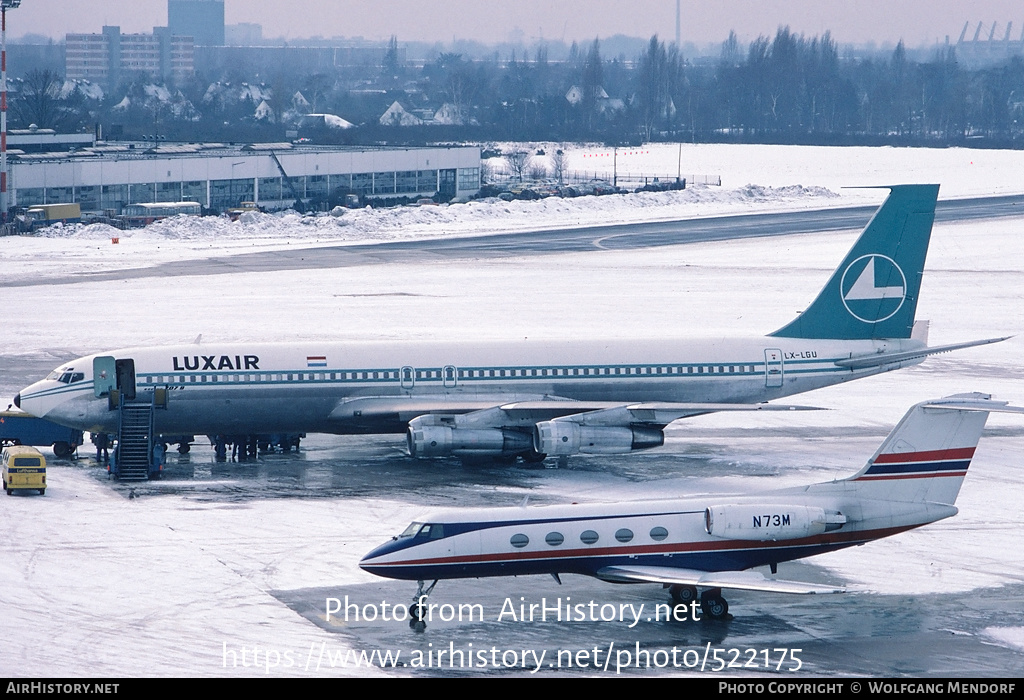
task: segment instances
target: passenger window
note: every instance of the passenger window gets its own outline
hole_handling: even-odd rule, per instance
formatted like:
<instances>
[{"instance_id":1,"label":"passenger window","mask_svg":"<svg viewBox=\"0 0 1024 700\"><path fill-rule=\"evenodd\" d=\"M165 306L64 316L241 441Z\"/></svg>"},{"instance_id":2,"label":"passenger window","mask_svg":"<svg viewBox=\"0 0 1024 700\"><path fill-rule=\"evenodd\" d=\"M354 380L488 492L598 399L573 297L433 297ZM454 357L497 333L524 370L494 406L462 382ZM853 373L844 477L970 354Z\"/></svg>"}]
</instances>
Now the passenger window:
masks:
<instances>
[{"instance_id":1,"label":"passenger window","mask_svg":"<svg viewBox=\"0 0 1024 700\"><path fill-rule=\"evenodd\" d=\"M545 540L547 544L554 547L559 546L564 543L564 537L561 533L555 532L551 532L546 536Z\"/></svg>"},{"instance_id":2,"label":"passenger window","mask_svg":"<svg viewBox=\"0 0 1024 700\"><path fill-rule=\"evenodd\" d=\"M529 538L524 534L516 534L511 537L510 542L511 545L516 548L522 548L526 547L529 543Z\"/></svg>"},{"instance_id":3,"label":"passenger window","mask_svg":"<svg viewBox=\"0 0 1024 700\"><path fill-rule=\"evenodd\" d=\"M633 539L634 535L632 531L626 528L622 528L615 533L615 537L618 542L623 543L628 543Z\"/></svg>"},{"instance_id":4,"label":"passenger window","mask_svg":"<svg viewBox=\"0 0 1024 700\"><path fill-rule=\"evenodd\" d=\"M596 543L599 539L598 533L592 530L588 530L581 533L580 538L581 542L587 545L592 545Z\"/></svg>"},{"instance_id":5,"label":"passenger window","mask_svg":"<svg viewBox=\"0 0 1024 700\"><path fill-rule=\"evenodd\" d=\"M650 536L652 540L657 541L662 541L668 538L668 531L663 527L658 527L654 527L650 532Z\"/></svg>"}]
</instances>

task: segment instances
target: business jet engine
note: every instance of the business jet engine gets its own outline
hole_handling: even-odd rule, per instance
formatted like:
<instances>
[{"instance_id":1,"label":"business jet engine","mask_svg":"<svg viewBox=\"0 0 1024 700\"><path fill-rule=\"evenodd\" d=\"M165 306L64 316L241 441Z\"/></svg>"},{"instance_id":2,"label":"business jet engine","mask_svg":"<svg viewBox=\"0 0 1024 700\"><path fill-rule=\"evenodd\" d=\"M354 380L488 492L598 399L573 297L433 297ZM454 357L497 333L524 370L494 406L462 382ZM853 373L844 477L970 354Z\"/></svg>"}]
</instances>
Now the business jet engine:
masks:
<instances>
[{"instance_id":1,"label":"business jet engine","mask_svg":"<svg viewBox=\"0 0 1024 700\"><path fill-rule=\"evenodd\" d=\"M770 504L717 505L705 509L705 529L709 535L725 539L752 541L773 541L797 539L821 534L840 529L846 522L846 517L837 511L826 512L822 507Z\"/></svg>"}]
</instances>

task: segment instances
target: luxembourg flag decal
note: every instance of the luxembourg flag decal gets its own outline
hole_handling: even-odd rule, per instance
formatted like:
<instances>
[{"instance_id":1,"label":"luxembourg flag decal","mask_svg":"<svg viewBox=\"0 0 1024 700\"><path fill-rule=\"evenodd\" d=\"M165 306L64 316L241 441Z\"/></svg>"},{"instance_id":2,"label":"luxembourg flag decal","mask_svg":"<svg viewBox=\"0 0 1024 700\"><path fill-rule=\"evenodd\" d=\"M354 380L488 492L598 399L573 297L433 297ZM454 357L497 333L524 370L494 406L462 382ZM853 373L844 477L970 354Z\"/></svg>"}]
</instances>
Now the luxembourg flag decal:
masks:
<instances>
[{"instance_id":1,"label":"luxembourg flag decal","mask_svg":"<svg viewBox=\"0 0 1024 700\"><path fill-rule=\"evenodd\" d=\"M323 368L327 367L327 360L326 356L307 356L307 367L312 368Z\"/></svg>"}]
</instances>

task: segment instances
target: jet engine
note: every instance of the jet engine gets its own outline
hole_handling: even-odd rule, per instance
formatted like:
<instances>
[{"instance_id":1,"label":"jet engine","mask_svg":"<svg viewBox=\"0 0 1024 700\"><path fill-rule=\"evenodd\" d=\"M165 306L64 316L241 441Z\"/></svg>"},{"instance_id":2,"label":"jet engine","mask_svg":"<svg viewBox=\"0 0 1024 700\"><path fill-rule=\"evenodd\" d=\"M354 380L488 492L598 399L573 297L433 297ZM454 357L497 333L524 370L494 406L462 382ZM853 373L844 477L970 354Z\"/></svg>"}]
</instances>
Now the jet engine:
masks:
<instances>
[{"instance_id":1,"label":"jet engine","mask_svg":"<svg viewBox=\"0 0 1024 700\"><path fill-rule=\"evenodd\" d=\"M419 425L408 428L407 438L410 455L415 458L448 457L452 456L463 457L485 457L512 456L530 452L533 442L528 434L512 430L492 429L464 429L442 426Z\"/></svg>"},{"instance_id":2,"label":"jet engine","mask_svg":"<svg viewBox=\"0 0 1024 700\"><path fill-rule=\"evenodd\" d=\"M771 504L756 505L716 505L705 509L705 529L709 535L725 539L753 541L774 541L795 539L817 535L840 529L846 521L846 517L837 511L827 512L820 507Z\"/></svg>"},{"instance_id":3,"label":"jet engine","mask_svg":"<svg viewBox=\"0 0 1024 700\"><path fill-rule=\"evenodd\" d=\"M549 421L537 423L534 430L533 448L536 453L557 456L580 454L625 454L636 451L658 447L664 445L664 434L662 430L655 428L588 426L569 421Z\"/></svg>"}]
</instances>

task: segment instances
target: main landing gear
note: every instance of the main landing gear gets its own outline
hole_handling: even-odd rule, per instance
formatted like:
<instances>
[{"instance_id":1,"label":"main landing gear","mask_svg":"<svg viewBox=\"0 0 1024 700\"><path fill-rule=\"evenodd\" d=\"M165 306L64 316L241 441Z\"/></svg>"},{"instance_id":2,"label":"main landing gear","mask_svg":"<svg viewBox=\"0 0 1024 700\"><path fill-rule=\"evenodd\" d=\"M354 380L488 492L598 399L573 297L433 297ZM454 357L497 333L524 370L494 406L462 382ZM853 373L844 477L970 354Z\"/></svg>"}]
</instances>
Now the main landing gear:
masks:
<instances>
[{"instance_id":1,"label":"main landing gear","mask_svg":"<svg viewBox=\"0 0 1024 700\"><path fill-rule=\"evenodd\" d=\"M728 619L728 604L722 595L721 588L706 589L699 597L702 615L706 619L719 620ZM673 585L668 588L672 601L676 604L689 605L698 598L698 590L695 586Z\"/></svg>"},{"instance_id":2,"label":"main landing gear","mask_svg":"<svg viewBox=\"0 0 1024 700\"><path fill-rule=\"evenodd\" d=\"M701 596L701 609L704 616L716 620L728 619L728 603L722 596L720 588L705 590Z\"/></svg>"},{"instance_id":3,"label":"main landing gear","mask_svg":"<svg viewBox=\"0 0 1024 700\"><path fill-rule=\"evenodd\" d=\"M418 633L424 632L427 626L425 620L427 612L426 600L429 596L438 582L436 579L428 588L424 588L425 582L421 580L418 583L418 588L412 604L409 608L409 625L411 629Z\"/></svg>"}]
</instances>

